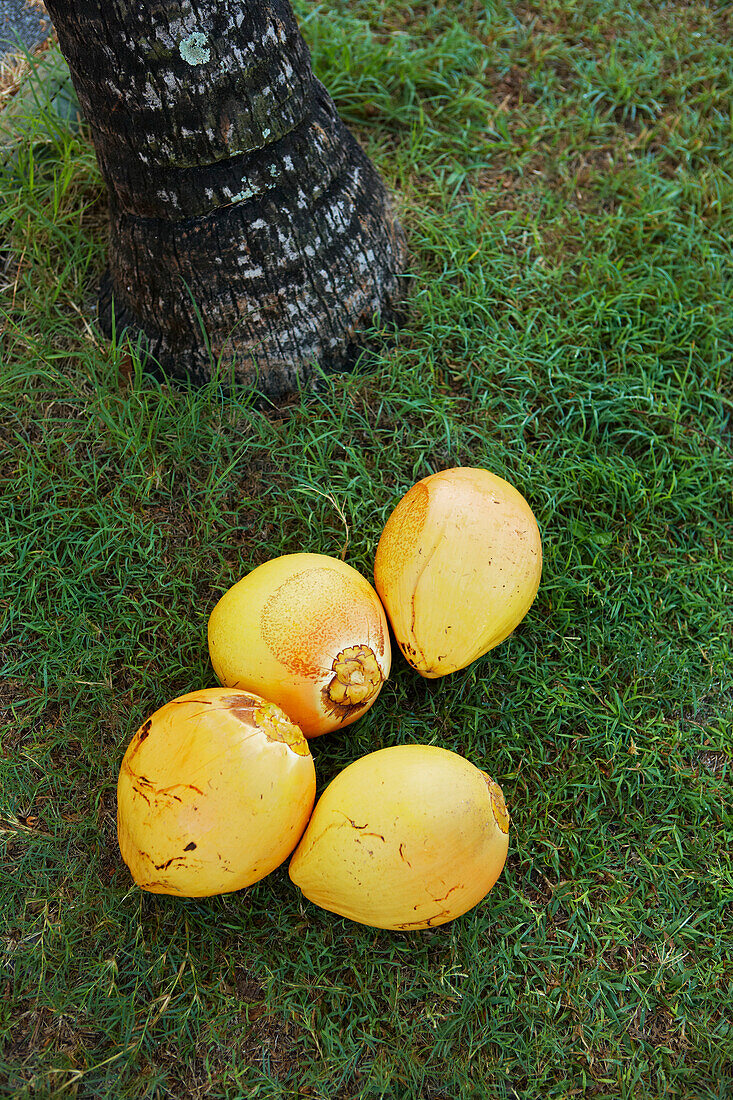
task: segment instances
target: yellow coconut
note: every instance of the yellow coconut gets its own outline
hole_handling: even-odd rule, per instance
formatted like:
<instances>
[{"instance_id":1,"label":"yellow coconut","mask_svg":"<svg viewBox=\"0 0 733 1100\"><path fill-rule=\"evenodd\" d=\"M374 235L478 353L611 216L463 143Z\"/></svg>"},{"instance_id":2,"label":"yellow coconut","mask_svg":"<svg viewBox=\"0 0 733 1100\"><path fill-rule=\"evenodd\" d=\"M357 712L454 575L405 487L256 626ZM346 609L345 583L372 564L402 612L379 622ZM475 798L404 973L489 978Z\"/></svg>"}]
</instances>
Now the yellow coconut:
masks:
<instances>
[{"instance_id":1,"label":"yellow coconut","mask_svg":"<svg viewBox=\"0 0 733 1100\"><path fill-rule=\"evenodd\" d=\"M121 853L136 882L145 890L198 898L238 890L263 878L283 862L294 849L306 825L315 799L315 767L306 738L279 707L253 694L230 689L210 688L180 696L160 708L138 729L123 758L118 783L118 836Z\"/></svg>"},{"instance_id":2,"label":"yellow coconut","mask_svg":"<svg viewBox=\"0 0 733 1100\"><path fill-rule=\"evenodd\" d=\"M342 560L324 555L302 553L282 556L257 567L224 594L211 613L208 626L209 651L214 671L222 684L257 692L277 703L309 738L353 723L374 703L390 670L391 653L387 620L377 594L367 580Z\"/></svg>"},{"instance_id":3,"label":"yellow coconut","mask_svg":"<svg viewBox=\"0 0 733 1100\"><path fill-rule=\"evenodd\" d=\"M290 878L310 901L327 910L373 927L407 930L425 928L447 922L469 910L485 897L501 873L507 856L509 820L501 788L487 774L456 753L434 746L410 745L382 749L357 760L336 776L321 796L289 867Z\"/></svg>"},{"instance_id":4,"label":"yellow coconut","mask_svg":"<svg viewBox=\"0 0 733 1100\"><path fill-rule=\"evenodd\" d=\"M510 483L483 469L460 467L438 472L419 481L400 501L388 519L377 547L374 566L375 582L400 647L408 662L422 675L431 679L462 669L507 638L525 616L536 595L541 577L542 547L537 522L525 498Z\"/></svg>"}]
</instances>

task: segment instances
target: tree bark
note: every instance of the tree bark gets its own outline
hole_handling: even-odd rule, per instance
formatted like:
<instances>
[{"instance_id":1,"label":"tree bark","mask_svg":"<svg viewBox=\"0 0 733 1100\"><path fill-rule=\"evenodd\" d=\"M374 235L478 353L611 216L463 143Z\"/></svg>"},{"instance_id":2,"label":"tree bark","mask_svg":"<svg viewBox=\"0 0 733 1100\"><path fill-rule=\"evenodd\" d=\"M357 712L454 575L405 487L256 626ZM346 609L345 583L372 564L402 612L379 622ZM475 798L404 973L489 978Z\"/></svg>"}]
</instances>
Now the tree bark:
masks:
<instances>
[{"instance_id":1,"label":"tree bark","mask_svg":"<svg viewBox=\"0 0 733 1100\"><path fill-rule=\"evenodd\" d=\"M201 382L216 372L278 398L309 381L314 363L337 368L351 357L360 333L378 315L388 320L400 305L406 246L388 191L369 159L339 118L331 98L312 72L310 56L287 0L46 0L91 136L109 195L110 226L109 265L100 290L100 322L106 334L124 329L141 332L162 373Z\"/></svg>"}]
</instances>

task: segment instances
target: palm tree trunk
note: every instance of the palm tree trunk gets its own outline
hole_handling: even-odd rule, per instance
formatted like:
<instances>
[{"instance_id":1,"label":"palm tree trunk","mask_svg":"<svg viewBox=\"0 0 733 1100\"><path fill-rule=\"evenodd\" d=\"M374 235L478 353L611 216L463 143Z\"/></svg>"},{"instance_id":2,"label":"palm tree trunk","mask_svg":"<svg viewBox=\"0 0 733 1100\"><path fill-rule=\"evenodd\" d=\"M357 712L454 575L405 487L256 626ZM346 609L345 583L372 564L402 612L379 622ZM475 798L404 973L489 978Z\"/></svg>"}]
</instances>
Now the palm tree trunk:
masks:
<instances>
[{"instance_id":1,"label":"palm tree trunk","mask_svg":"<svg viewBox=\"0 0 733 1100\"><path fill-rule=\"evenodd\" d=\"M100 291L100 320L105 333L125 328L142 333L153 357L165 374L204 382L215 370L277 398L307 382L315 363L337 368L350 358L361 331L378 314L388 319L400 303L406 247L389 194L371 162L339 118L331 98L313 74L309 54L287 0L46 0L86 119L109 194L110 227L109 266Z\"/></svg>"}]
</instances>

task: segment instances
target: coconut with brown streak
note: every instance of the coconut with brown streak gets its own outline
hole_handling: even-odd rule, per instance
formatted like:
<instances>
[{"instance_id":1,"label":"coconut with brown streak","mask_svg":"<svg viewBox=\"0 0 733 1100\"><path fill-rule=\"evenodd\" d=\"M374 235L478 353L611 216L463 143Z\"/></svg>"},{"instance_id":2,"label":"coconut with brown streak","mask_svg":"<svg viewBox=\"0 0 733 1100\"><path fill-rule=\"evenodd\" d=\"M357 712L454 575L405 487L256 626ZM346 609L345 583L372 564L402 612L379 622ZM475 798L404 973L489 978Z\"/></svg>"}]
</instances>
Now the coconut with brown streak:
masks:
<instances>
[{"instance_id":1,"label":"coconut with brown streak","mask_svg":"<svg viewBox=\"0 0 733 1100\"><path fill-rule=\"evenodd\" d=\"M435 746L411 745L385 748L358 759L341 772L324 791L290 863L289 876L309 900L323 908L366 925L395 930L421 929L445 923L465 913L485 897L500 875L507 856L509 819L500 785L460 755Z\"/></svg>"},{"instance_id":2,"label":"coconut with brown streak","mask_svg":"<svg viewBox=\"0 0 733 1100\"><path fill-rule=\"evenodd\" d=\"M325 555L302 553L276 557L253 570L223 595L211 613L208 626L209 653L216 675L222 684L257 692L276 702L309 738L349 725L366 712L376 699L390 670L391 653L387 620L377 594L367 580L342 560Z\"/></svg>"},{"instance_id":3,"label":"coconut with brown streak","mask_svg":"<svg viewBox=\"0 0 733 1100\"><path fill-rule=\"evenodd\" d=\"M157 710L136 732L123 758L118 783L118 839L122 856L139 887L154 893L202 897L239 890L265 877L290 855L306 826L315 798L315 767L306 738L280 708L255 694L229 689L209 688L178 697Z\"/></svg>"},{"instance_id":4,"label":"coconut with brown streak","mask_svg":"<svg viewBox=\"0 0 733 1100\"><path fill-rule=\"evenodd\" d=\"M542 544L536 520L527 501L509 482L483 469L459 466L422 478L399 502L386 523L377 548L374 568L375 584L405 658L423 677L434 678L462 669L506 639L523 619L536 597L542 570Z\"/></svg>"}]
</instances>

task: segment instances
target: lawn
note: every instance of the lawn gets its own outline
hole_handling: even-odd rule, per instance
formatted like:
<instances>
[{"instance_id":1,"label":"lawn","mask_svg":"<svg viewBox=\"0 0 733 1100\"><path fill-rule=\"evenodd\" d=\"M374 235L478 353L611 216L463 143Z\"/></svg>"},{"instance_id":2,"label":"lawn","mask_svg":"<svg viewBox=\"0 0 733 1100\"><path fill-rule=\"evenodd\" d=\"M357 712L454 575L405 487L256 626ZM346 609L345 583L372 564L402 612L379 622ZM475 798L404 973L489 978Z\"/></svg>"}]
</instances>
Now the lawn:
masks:
<instances>
[{"instance_id":1,"label":"lawn","mask_svg":"<svg viewBox=\"0 0 733 1100\"><path fill-rule=\"evenodd\" d=\"M87 133L49 111L18 121L14 169L0 185L0 611L2 618L0 801L0 1095L16 1098L411 1100L564 1100L569 1097L725 1100L733 1095L732 691L730 636L733 541L731 418L733 402L733 8L717 2L430 0L300 0L296 8L320 78L396 194L411 248L409 315L395 341L372 345L353 373L323 376L317 389L274 408L251 394L169 387L143 373L135 347L105 342L93 325L96 285L105 263L105 198ZM116 847L115 786L124 748L142 720L169 698L215 682L206 647L206 619L225 588L266 558L301 550L340 555L369 578L383 522L416 479L449 465L480 465L512 481L528 499L541 528L546 562L533 609L509 640L459 674L422 681L399 656L376 704L358 724L312 742L320 791L347 762L382 746L423 742L457 750L501 783L512 817L508 865L489 897L461 919L424 932L382 932L333 916L305 901L281 868L249 890L198 902L142 893L133 883Z\"/></svg>"}]
</instances>

